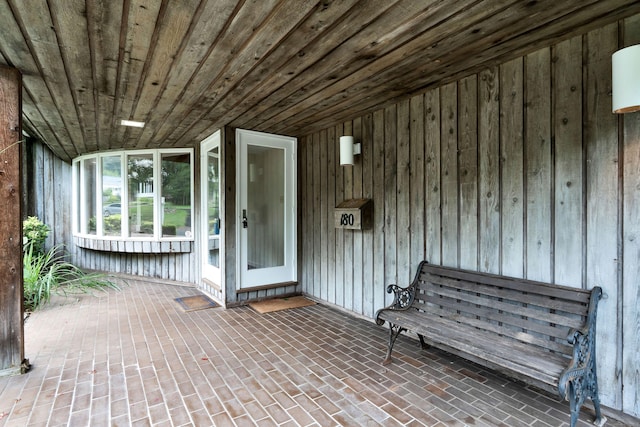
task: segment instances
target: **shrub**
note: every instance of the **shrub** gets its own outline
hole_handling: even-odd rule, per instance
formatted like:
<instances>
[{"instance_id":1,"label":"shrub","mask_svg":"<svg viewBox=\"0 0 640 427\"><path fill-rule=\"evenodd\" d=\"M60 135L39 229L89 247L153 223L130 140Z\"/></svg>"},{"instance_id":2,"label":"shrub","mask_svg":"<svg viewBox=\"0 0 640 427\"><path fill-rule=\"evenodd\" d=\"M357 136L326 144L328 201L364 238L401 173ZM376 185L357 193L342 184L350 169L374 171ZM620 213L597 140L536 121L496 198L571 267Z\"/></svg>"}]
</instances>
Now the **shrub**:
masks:
<instances>
[{"instance_id":1,"label":"shrub","mask_svg":"<svg viewBox=\"0 0 640 427\"><path fill-rule=\"evenodd\" d=\"M23 246L26 253L30 246L31 250L36 254L42 254L44 251L44 245L50 231L50 228L41 221L36 216L30 216L25 220L23 222Z\"/></svg>"},{"instance_id":2,"label":"shrub","mask_svg":"<svg viewBox=\"0 0 640 427\"><path fill-rule=\"evenodd\" d=\"M103 218L103 225L105 233L120 233L121 229L121 214L114 214Z\"/></svg>"}]
</instances>

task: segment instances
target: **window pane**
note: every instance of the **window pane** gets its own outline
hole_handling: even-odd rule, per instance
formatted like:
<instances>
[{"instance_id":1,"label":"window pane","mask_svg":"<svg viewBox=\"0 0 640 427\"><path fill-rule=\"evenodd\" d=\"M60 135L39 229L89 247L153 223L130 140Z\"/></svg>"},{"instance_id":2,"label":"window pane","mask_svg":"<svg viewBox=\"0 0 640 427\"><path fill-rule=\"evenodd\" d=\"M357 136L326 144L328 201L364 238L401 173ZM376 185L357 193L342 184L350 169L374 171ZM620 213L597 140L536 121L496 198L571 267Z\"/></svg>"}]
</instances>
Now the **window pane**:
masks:
<instances>
[{"instance_id":1,"label":"window pane","mask_svg":"<svg viewBox=\"0 0 640 427\"><path fill-rule=\"evenodd\" d=\"M153 166L153 154L127 156L128 180L128 200L129 232L131 237L153 236L154 232L154 211Z\"/></svg>"},{"instance_id":2,"label":"window pane","mask_svg":"<svg viewBox=\"0 0 640 427\"><path fill-rule=\"evenodd\" d=\"M75 227L74 232L77 233L81 233L81 212L82 200L81 196L80 187L81 168L82 162L78 161L74 163L74 195L75 199L74 226Z\"/></svg>"},{"instance_id":3,"label":"window pane","mask_svg":"<svg viewBox=\"0 0 640 427\"><path fill-rule=\"evenodd\" d=\"M207 197L208 235L208 263L213 266L219 268L220 266L220 209L219 156L218 147L214 147L207 155L208 160L207 175Z\"/></svg>"},{"instance_id":4,"label":"window pane","mask_svg":"<svg viewBox=\"0 0 640 427\"><path fill-rule=\"evenodd\" d=\"M248 145L248 160L249 164L247 190L247 217L250 225L247 230L248 254L248 269L283 266L285 262L285 210L284 206L285 182L285 156L284 149L265 147L254 145Z\"/></svg>"},{"instance_id":5,"label":"window pane","mask_svg":"<svg viewBox=\"0 0 640 427\"><path fill-rule=\"evenodd\" d=\"M96 224L97 224L96 211L97 202L96 197L96 159L88 159L83 161L84 175L84 197L83 201L85 209L84 224L88 234L96 234L97 229Z\"/></svg>"},{"instance_id":6,"label":"window pane","mask_svg":"<svg viewBox=\"0 0 640 427\"><path fill-rule=\"evenodd\" d=\"M162 201L162 208L161 212L162 224L162 237L181 236L191 237L191 172L190 155L186 153L171 154L162 154L161 169L162 191L161 189Z\"/></svg>"},{"instance_id":7,"label":"window pane","mask_svg":"<svg viewBox=\"0 0 640 427\"><path fill-rule=\"evenodd\" d=\"M103 234L109 236L117 236L121 235L122 223L122 214L121 210L122 202L121 198L122 188L122 181L121 160L120 156L102 157L102 189L103 223Z\"/></svg>"}]
</instances>

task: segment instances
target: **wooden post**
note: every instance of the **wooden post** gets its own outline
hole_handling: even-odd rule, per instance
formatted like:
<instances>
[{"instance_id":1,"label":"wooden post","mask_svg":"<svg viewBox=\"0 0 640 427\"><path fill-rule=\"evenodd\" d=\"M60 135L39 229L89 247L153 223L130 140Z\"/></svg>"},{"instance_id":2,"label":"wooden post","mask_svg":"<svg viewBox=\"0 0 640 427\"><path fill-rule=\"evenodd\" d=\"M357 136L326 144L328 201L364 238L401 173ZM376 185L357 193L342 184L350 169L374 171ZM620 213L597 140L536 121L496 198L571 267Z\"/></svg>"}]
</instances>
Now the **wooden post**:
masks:
<instances>
[{"instance_id":1,"label":"wooden post","mask_svg":"<svg viewBox=\"0 0 640 427\"><path fill-rule=\"evenodd\" d=\"M21 139L21 73L16 69L0 65L0 219L0 291L0 376L19 374L24 372L29 363L24 360L23 292L21 205Z\"/></svg>"}]
</instances>

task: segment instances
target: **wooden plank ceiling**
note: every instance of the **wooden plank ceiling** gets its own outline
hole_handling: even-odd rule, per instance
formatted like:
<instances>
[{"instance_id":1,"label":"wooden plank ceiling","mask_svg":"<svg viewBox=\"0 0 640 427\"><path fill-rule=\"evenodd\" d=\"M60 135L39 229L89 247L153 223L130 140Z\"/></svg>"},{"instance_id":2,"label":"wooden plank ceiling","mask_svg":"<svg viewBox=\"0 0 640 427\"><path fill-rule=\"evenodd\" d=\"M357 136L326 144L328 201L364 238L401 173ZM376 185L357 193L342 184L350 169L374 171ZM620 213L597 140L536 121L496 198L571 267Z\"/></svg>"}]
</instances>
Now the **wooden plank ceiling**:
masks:
<instances>
[{"instance_id":1,"label":"wooden plank ceiling","mask_svg":"<svg viewBox=\"0 0 640 427\"><path fill-rule=\"evenodd\" d=\"M0 63L19 68L23 74L23 126L27 133L44 141L65 161L89 152L120 149L191 146L224 125L296 136L301 136L376 109L416 93L549 44L640 12L640 1L611 0L269 0L0 0ZM143 129L121 127L121 118L147 122Z\"/></svg>"}]
</instances>

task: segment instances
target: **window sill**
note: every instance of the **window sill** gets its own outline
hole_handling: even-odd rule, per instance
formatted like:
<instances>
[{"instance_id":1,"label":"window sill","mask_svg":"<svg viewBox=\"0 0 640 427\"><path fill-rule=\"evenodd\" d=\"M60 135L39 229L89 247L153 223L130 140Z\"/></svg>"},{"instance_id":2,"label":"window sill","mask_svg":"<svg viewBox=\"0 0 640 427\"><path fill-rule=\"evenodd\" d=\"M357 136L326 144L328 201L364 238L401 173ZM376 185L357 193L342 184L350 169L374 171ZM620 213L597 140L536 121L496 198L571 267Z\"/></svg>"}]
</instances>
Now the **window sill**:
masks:
<instances>
[{"instance_id":1,"label":"window sill","mask_svg":"<svg viewBox=\"0 0 640 427\"><path fill-rule=\"evenodd\" d=\"M194 242L190 240L147 241L139 240L124 240L106 239L83 237L74 236L74 242L76 246L87 249L99 251L123 253L188 253L193 252L193 246Z\"/></svg>"}]
</instances>

